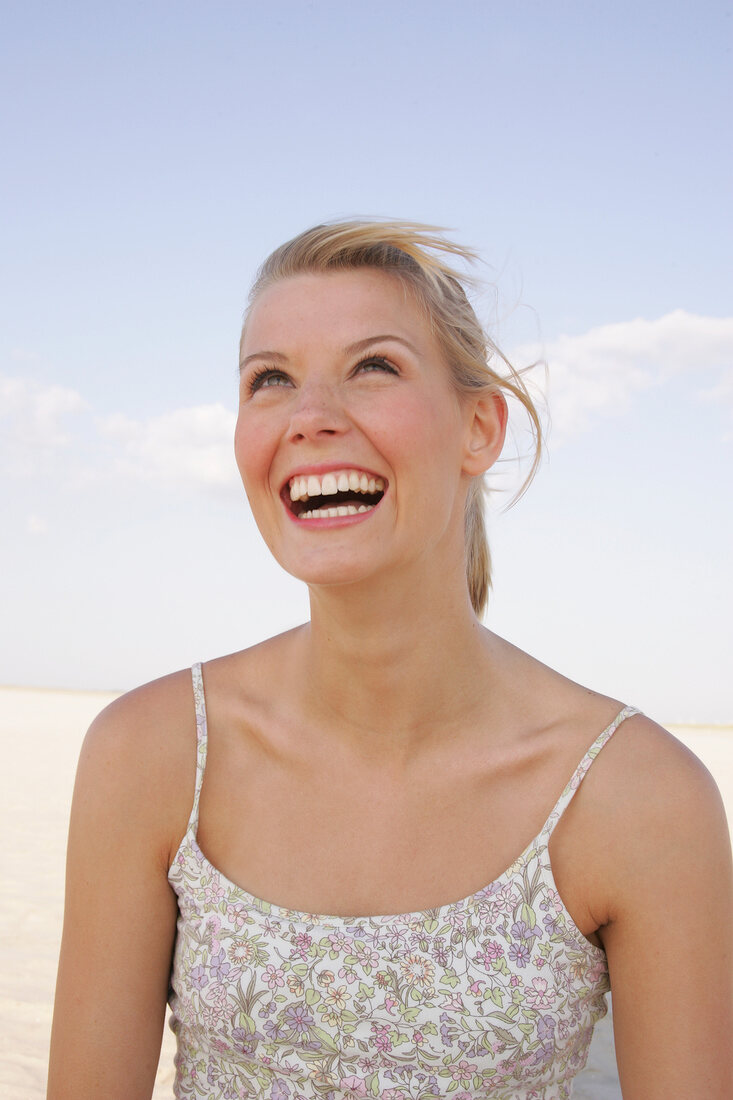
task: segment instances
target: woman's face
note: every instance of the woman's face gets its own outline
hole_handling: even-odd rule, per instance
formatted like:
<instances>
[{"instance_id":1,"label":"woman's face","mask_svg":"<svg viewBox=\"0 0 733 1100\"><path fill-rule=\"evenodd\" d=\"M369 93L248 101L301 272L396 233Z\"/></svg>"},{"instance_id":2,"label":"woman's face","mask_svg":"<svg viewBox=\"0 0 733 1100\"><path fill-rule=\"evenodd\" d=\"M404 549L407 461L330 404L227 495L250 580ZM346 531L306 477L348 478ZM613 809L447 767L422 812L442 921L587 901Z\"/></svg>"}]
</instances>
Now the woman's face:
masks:
<instances>
[{"instance_id":1,"label":"woman's face","mask_svg":"<svg viewBox=\"0 0 733 1100\"><path fill-rule=\"evenodd\" d=\"M312 585L356 583L385 569L400 568L442 548L448 553L462 552L463 508L468 478L463 465L473 419L471 407L456 393L436 340L412 295L393 277L371 268L335 273L298 275L274 284L256 299L246 324L241 353L240 405L235 440L236 459L255 519L271 551L285 569Z\"/></svg>"}]
</instances>

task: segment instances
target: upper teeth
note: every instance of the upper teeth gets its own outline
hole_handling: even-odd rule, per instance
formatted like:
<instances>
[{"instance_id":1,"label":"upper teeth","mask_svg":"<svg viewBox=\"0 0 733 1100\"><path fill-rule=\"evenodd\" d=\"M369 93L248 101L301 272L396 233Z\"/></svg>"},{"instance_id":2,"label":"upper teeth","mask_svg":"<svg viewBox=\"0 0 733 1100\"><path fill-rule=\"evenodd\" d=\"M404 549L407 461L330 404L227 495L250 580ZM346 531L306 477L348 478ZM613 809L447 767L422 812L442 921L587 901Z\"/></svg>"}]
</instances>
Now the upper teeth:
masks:
<instances>
[{"instance_id":1,"label":"upper teeth","mask_svg":"<svg viewBox=\"0 0 733 1100\"><path fill-rule=\"evenodd\" d=\"M384 491L385 485L382 478L371 476L361 471L347 469L339 471L332 471L320 476L313 475L293 477L289 483L290 500L306 500L312 497L334 495L339 492L372 493Z\"/></svg>"}]
</instances>

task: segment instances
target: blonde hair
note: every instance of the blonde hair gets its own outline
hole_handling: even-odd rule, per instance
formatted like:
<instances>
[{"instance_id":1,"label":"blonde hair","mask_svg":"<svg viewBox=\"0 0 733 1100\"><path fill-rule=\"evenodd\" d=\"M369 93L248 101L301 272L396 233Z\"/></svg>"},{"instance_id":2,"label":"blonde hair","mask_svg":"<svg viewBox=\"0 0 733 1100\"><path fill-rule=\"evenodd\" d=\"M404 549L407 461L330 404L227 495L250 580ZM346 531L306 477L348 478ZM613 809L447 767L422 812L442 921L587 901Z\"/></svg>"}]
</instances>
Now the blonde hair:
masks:
<instances>
[{"instance_id":1,"label":"blonde hair","mask_svg":"<svg viewBox=\"0 0 733 1100\"><path fill-rule=\"evenodd\" d=\"M315 226L277 248L261 265L249 294L249 309L260 294L275 282L300 274L333 272L364 267L380 270L401 280L423 309L442 350L457 391L471 395L499 392L518 401L527 414L534 444L531 468L512 504L525 492L541 460L542 428L539 414L519 371L514 368L484 330L468 298L464 285L471 285L474 280L450 267L446 257L455 256L472 263L478 258L472 250L446 239L436 227L406 221L341 221ZM479 617L485 608L491 583L491 562L485 527L483 477L475 477L470 484L466 500L464 523L467 585L473 609ZM503 365L501 374L491 366L492 359L499 359Z\"/></svg>"}]
</instances>

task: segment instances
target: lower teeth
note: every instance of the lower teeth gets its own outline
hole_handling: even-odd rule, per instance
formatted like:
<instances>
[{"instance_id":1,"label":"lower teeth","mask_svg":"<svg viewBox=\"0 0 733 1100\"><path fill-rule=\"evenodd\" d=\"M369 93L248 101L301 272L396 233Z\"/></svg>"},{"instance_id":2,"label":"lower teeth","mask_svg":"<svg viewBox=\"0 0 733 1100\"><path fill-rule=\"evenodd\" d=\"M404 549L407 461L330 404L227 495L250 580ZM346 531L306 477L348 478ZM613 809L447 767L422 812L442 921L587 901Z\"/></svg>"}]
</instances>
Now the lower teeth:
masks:
<instances>
[{"instance_id":1,"label":"lower teeth","mask_svg":"<svg viewBox=\"0 0 733 1100\"><path fill-rule=\"evenodd\" d=\"M372 510L375 505L362 505L358 506L350 505L343 505L335 507L322 508L306 511L299 514L298 518L302 519L327 517L332 518L358 514Z\"/></svg>"}]
</instances>

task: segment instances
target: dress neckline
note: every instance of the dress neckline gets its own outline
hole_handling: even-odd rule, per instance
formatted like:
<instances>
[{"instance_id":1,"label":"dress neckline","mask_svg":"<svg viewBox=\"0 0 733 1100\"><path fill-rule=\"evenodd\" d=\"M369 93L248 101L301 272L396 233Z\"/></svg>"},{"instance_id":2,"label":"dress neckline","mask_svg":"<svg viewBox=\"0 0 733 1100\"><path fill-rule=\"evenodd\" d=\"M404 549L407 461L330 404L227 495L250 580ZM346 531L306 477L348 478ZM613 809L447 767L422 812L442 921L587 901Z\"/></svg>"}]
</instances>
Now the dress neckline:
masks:
<instances>
[{"instance_id":1,"label":"dress neckline","mask_svg":"<svg viewBox=\"0 0 733 1100\"><path fill-rule=\"evenodd\" d=\"M203 863L229 892L239 896L263 915L311 926L330 927L346 927L352 925L425 922L426 918L437 922L453 913L469 910L499 894L506 881L519 871L534 853L539 852L556 892L548 845L553 830L574 795L592 762L615 731L625 719L639 712L637 708L625 705L591 744L562 791L541 829L502 873L480 889L457 900L420 910L387 914L347 915L324 914L292 908L262 899L228 877L210 861L199 845L197 838L199 800L206 760L208 738L206 708L201 663L192 666L197 733L197 766L194 802L186 833L171 866L173 871L182 848L188 841L198 861ZM577 927L563 901L566 916L591 949L602 955L602 950L591 943Z\"/></svg>"}]
</instances>

